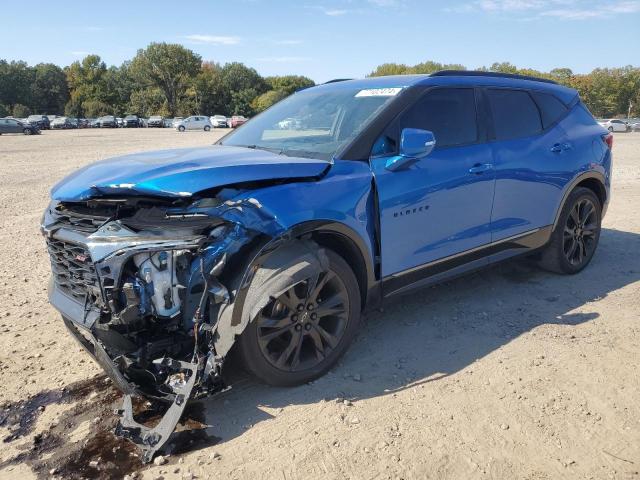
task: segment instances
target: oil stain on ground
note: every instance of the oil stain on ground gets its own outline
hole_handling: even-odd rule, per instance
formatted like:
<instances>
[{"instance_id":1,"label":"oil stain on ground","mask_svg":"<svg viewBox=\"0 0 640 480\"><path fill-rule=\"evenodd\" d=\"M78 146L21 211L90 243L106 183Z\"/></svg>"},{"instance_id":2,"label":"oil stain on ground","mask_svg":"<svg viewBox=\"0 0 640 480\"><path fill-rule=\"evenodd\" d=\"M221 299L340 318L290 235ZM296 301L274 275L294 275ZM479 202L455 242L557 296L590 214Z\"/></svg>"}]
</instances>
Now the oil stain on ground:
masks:
<instances>
[{"instance_id":1,"label":"oil stain on ground","mask_svg":"<svg viewBox=\"0 0 640 480\"><path fill-rule=\"evenodd\" d=\"M0 427L8 428L9 434L2 439L5 444L30 438L18 447L22 451L13 458L0 462L0 470L19 464L28 465L38 478L50 478L52 470L59 478L72 479L90 478L95 479L121 478L125 475L144 468L135 446L123 439L116 437L112 433L117 421L114 411L119 405L122 396L103 375L85 381L77 382L64 389L40 392L26 400L0 406ZM164 453L178 455L216 444L220 439L208 434L202 404L195 403L188 406L177 429L164 449ZM71 405L46 431L32 436L39 416L47 407L56 404L67 404ZM136 403L137 420L150 425L158 421L161 416L159 407L142 401ZM70 433L83 425L89 425L89 435L78 441L70 440Z\"/></svg>"}]
</instances>

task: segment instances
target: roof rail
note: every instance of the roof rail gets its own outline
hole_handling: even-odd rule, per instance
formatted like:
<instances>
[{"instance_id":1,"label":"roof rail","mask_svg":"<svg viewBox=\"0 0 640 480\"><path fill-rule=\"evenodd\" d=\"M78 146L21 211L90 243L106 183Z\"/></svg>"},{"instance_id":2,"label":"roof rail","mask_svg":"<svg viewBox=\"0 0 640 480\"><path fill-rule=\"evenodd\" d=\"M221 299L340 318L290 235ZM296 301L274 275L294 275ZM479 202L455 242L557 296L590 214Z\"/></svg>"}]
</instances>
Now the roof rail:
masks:
<instances>
[{"instance_id":1,"label":"roof rail","mask_svg":"<svg viewBox=\"0 0 640 480\"><path fill-rule=\"evenodd\" d=\"M343 78L339 78L337 79L333 79L326 82L324 82L324 84L328 84L340 82L352 80L353 79Z\"/></svg>"},{"instance_id":2,"label":"roof rail","mask_svg":"<svg viewBox=\"0 0 640 480\"><path fill-rule=\"evenodd\" d=\"M478 76L502 78L525 80L556 84L558 82L544 78L525 75L494 72L473 71L451 70L443 70L431 74L431 76Z\"/></svg>"}]
</instances>

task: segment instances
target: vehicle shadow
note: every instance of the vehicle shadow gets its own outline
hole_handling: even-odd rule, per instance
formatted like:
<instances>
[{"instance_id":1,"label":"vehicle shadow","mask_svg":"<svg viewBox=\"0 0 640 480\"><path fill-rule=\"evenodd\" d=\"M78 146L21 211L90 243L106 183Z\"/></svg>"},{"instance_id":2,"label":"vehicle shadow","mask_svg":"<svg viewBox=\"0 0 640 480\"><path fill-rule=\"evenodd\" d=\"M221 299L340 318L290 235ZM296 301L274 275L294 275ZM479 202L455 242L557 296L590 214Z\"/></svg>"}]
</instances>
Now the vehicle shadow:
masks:
<instances>
[{"instance_id":1,"label":"vehicle shadow","mask_svg":"<svg viewBox=\"0 0 640 480\"><path fill-rule=\"evenodd\" d=\"M360 334L338 366L325 376L310 384L294 388L275 388L263 385L246 376L235 380L233 388L225 394L202 401L203 410L209 433L224 442L243 434L256 424L271 417L260 406L274 408L313 403L342 397L354 401L393 393L421 383L434 382L456 373L525 333L545 324L574 326L598 318L599 314L588 307L589 303L601 300L611 292L640 280L640 234L603 228L599 248L590 266L578 275L570 277L544 272L527 260L516 260L400 298L386 306L384 311L371 314L364 320Z\"/></svg>"}]
</instances>

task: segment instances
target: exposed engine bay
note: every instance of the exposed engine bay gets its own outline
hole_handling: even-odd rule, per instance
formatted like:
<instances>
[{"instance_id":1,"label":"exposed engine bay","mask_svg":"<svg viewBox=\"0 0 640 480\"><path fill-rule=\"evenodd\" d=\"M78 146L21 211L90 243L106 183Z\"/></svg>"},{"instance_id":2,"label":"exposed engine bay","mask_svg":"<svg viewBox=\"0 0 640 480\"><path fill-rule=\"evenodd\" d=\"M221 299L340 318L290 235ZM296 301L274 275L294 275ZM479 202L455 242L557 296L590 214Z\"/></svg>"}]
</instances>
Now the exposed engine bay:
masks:
<instances>
[{"instance_id":1,"label":"exposed engine bay","mask_svg":"<svg viewBox=\"0 0 640 480\"><path fill-rule=\"evenodd\" d=\"M189 400L225 390L221 375L224 359L244 326L231 306L242 285L249 283L251 272L246 268L258 249L279 236L283 230L274 216L256 201L236 189L221 189L213 198L189 199L159 199L135 197L103 197L80 202L52 202L43 217L42 230L46 237L53 271L49 300L62 313L65 324L126 395L116 433L130 439L143 450L143 460L148 462L169 437ZM131 397L136 395L165 402L169 407L161 421L153 430L133 420Z\"/></svg>"}]
</instances>

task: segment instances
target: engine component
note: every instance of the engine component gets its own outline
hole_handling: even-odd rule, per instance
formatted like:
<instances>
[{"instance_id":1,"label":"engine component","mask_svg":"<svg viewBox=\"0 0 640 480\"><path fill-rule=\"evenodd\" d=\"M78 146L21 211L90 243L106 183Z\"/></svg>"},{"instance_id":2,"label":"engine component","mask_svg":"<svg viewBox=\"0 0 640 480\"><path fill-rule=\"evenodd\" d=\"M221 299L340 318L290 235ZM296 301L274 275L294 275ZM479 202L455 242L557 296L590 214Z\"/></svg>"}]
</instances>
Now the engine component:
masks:
<instances>
[{"instance_id":1,"label":"engine component","mask_svg":"<svg viewBox=\"0 0 640 480\"><path fill-rule=\"evenodd\" d=\"M181 303L179 295L179 285L176 273L176 257L182 253L171 250L148 253L144 253L138 254L133 257L135 265L138 267L138 273L140 280L150 287L151 295L151 299L156 315L160 317L172 317L177 314L180 310Z\"/></svg>"}]
</instances>

